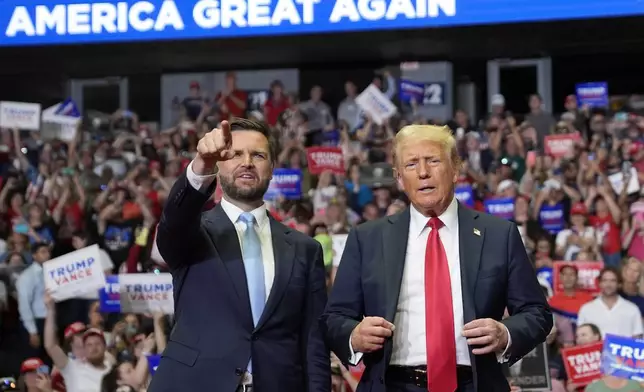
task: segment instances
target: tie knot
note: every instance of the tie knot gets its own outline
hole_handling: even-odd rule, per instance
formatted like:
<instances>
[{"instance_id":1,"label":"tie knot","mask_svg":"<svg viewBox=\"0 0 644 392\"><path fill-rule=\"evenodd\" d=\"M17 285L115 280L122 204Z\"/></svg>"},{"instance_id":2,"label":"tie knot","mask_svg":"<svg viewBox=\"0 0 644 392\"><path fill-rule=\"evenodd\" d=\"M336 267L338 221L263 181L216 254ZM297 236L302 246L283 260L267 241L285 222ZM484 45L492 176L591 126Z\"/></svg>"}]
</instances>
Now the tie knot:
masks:
<instances>
[{"instance_id":1,"label":"tie knot","mask_svg":"<svg viewBox=\"0 0 644 392\"><path fill-rule=\"evenodd\" d=\"M253 214L249 212L244 212L239 216L239 220L244 223L248 226L252 226L254 224L255 220L255 218Z\"/></svg>"},{"instance_id":2,"label":"tie knot","mask_svg":"<svg viewBox=\"0 0 644 392\"><path fill-rule=\"evenodd\" d=\"M440 219L436 217L432 217L428 222L427 226L433 230L442 228L444 225L444 224Z\"/></svg>"}]
</instances>

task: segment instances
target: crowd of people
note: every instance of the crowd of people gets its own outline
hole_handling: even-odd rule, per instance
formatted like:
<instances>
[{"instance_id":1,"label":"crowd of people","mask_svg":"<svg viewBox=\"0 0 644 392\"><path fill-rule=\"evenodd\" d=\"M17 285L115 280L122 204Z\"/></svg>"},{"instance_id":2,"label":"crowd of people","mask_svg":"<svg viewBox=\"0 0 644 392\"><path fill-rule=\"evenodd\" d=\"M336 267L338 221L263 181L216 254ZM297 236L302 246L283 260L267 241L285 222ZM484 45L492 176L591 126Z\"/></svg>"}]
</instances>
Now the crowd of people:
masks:
<instances>
[{"instance_id":1,"label":"crowd of people","mask_svg":"<svg viewBox=\"0 0 644 392\"><path fill-rule=\"evenodd\" d=\"M457 110L452 119L421 118L416 112L419 102L380 125L356 104L358 86L347 80L343 102L325 102L322 86L313 86L308 100L297 101L276 79L269 87L270 93L261 110L249 110L247 93L237 88L235 73L227 74L225 89L207 100L204 87L192 82L189 96L177 103L176 127L155 132L140 125L135 111L118 109L109 118L108 131L96 131L83 121L74 141L43 140L39 133L3 128L0 149L1 188L0 193L0 374L16 378L15 390L34 392L65 391L144 391L152 376L146 356L163 352L172 322L171 314L102 314L98 300L81 298L55 303L45 290L41 265L54 258L95 243L101 247L101 264L106 274L168 271L155 245L155 229L174 181L195 156L198 140L225 118L248 117L269 124L279 142L278 167L302 170L300 198L277 197L267 202L275 219L320 241L324 248L328 285L332 287L339 260L332 238L346 234L356 225L402 211L409 201L397 187L393 172L392 141L397 131L407 124L443 124L453 129L463 163L457 186L460 202L479 210L494 213L490 201L510 199L509 217L516 223L554 312L556 325L548 339L553 391L584 390L567 381L559 349L601 340L607 334L642 338L644 306L644 190L644 114L627 106L618 110L580 106L574 94L565 99L559 116L544 111L540 96L532 94L526 102L526 113L509 113L502 95L491 96L492 110L480 122L469 118L465 111ZM326 172L314 176L307 170L307 148L315 146L340 147L344 158L345 174ZM348 368L332 358L334 391L355 390L361 369ZM588 391L644 390L635 382L606 376L587 386ZM601 265L595 293L578 284L583 262ZM394 101L397 81L388 73L374 75L373 84ZM573 141L565 151L554 154L550 136ZM222 197L216 191L209 209Z\"/></svg>"}]
</instances>

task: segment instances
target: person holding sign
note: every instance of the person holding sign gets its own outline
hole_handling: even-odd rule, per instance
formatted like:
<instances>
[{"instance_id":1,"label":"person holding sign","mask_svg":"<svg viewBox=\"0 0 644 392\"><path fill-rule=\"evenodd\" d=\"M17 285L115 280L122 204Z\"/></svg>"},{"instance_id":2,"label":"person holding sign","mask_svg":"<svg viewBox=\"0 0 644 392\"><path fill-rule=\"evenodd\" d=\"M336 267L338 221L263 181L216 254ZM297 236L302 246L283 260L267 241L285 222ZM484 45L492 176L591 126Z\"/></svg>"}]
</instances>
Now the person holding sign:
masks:
<instances>
[{"instance_id":1,"label":"person holding sign","mask_svg":"<svg viewBox=\"0 0 644 392\"><path fill-rule=\"evenodd\" d=\"M462 206L454 196L461 164L453 135L447 127L413 125L402 128L394 140L394 158L397 181L411 201L411 206L400 213L358 226L348 236L328 305L320 321L332 350L343 363L356 364L363 359L366 369L361 382L363 388L376 392L415 392L423 390L446 392L505 391L510 390L500 363L508 361L511 365L545 340L553 325L553 317L526 253L519 231L514 223ZM501 322L506 306L510 316Z\"/></svg>"},{"instance_id":2,"label":"person holding sign","mask_svg":"<svg viewBox=\"0 0 644 392\"><path fill-rule=\"evenodd\" d=\"M208 133L198 142L197 155L173 186L158 227L157 245L173 276L175 299L175 325L148 392L164 392L213 390L225 392L260 390L266 392L291 391L328 392L331 388L330 353L317 329L316 321L326 304L326 286L322 247L315 240L279 223L268 214L263 198L272 176L276 154L269 128L252 120L235 119ZM224 196L218 206L205 213L201 212L215 190L218 181Z\"/></svg>"}]
</instances>

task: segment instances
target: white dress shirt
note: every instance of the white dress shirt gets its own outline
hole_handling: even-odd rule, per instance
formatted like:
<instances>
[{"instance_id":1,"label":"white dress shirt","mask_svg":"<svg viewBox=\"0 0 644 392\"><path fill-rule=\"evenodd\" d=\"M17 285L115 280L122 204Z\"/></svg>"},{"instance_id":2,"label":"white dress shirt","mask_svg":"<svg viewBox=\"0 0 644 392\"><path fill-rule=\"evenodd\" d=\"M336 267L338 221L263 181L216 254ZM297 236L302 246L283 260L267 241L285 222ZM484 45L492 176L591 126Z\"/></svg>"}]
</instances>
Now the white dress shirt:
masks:
<instances>
[{"instance_id":1,"label":"white dress shirt","mask_svg":"<svg viewBox=\"0 0 644 392\"><path fill-rule=\"evenodd\" d=\"M264 270L264 274L266 290L266 298L268 298L273 284L275 273L275 263L269 219L267 213L266 205L263 205L249 212L255 217L255 228L261 243L261 248ZM245 223L238 221L240 216L244 211L231 203L224 196L220 202L222 208L235 227L240 241L240 247L243 247L242 240L246 227ZM207 189L215 179L216 174L202 176L193 172L191 162L188 167L186 173L188 181L192 187L200 191Z\"/></svg>"},{"instance_id":2,"label":"white dress shirt","mask_svg":"<svg viewBox=\"0 0 644 392\"><path fill-rule=\"evenodd\" d=\"M407 366L422 366L427 365L426 338L425 301L425 256L428 237L432 229L427 226L430 218L423 215L411 205L410 210L410 221L407 248L399 297L394 321L395 329L393 336L393 348L390 365ZM455 197L444 213L437 217L443 222L444 226L439 229L439 235L447 257L451 285L454 325L454 336L456 352L456 360L458 365L471 366L467 340L462 334L464 323L464 317L460 257L459 227L458 220L458 204ZM350 345L350 363L356 364L362 359L362 353L355 353ZM503 353L497 356L498 362L504 362L504 356L510 345L510 338L508 332L508 344Z\"/></svg>"}]
</instances>

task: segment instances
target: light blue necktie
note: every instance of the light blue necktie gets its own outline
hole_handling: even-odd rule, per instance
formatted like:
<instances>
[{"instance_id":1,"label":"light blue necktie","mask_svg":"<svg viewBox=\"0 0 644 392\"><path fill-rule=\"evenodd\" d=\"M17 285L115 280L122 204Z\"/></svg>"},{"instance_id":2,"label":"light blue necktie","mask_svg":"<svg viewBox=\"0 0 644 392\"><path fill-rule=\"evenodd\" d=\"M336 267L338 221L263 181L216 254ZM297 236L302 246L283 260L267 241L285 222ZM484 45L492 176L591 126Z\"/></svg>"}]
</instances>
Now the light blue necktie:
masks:
<instances>
[{"instance_id":1,"label":"light blue necktie","mask_svg":"<svg viewBox=\"0 0 644 392\"><path fill-rule=\"evenodd\" d=\"M247 226L244 232L242 241L243 259L249 293L252 315L255 327L257 325L265 306L266 294L263 263L261 251L261 243L254 226L255 218L251 213L245 212L240 215L239 220ZM252 374L252 359L248 367L248 371Z\"/></svg>"}]
</instances>

